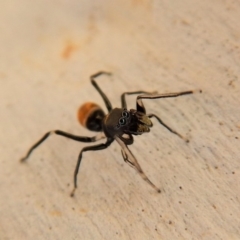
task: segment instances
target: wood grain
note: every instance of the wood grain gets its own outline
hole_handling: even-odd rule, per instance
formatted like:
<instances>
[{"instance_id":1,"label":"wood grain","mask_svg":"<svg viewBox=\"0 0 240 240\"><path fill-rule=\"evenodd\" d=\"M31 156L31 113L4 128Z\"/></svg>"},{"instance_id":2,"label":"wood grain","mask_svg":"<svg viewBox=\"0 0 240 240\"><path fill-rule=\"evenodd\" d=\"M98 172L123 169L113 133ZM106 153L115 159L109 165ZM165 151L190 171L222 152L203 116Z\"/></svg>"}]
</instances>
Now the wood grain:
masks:
<instances>
[{"instance_id":1,"label":"wood grain","mask_svg":"<svg viewBox=\"0 0 240 240\"><path fill-rule=\"evenodd\" d=\"M239 77L240 73L240 5L238 1L212 0L153 1L147 0L117 1L45 1L2 1L0 12L0 90L1 102L0 147L1 151L0 186L0 239L165 239L240 239L240 159L239 155L240 127L239 95L240 91ZM150 133L136 138L131 148L148 177L163 191L158 195L134 170L124 163L117 142L102 152L89 152L84 155L78 179L78 187L75 198L69 197L73 184L73 173L79 151L87 144L74 142L54 135L37 149L24 165L18 162L30 146L47 131L57 129L85 136L95 135L77 124L77 110L81 103L91 100L105 107L102 99L89 82L89 76L100 70L111 71L113 76L99 78L102 87L115 107L120 106L120 94L125 91L146 90L162 93L201 89L203 93L171 99L153 100L143 100L149 112L157 114L173 128L191 140L188 144L154 121L154 127ZM135 108L135 96L128 96L128 108Z\"/></svg>"}]
</instances>

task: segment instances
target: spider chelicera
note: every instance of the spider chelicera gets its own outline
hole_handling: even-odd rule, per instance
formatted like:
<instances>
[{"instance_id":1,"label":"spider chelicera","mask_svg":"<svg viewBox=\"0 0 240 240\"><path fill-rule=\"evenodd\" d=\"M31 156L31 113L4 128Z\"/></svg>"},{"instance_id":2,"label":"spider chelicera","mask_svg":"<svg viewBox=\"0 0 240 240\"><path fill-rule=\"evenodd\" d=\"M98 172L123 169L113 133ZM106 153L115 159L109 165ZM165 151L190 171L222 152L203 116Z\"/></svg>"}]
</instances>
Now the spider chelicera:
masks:
<instances>
[{"instance_id":1,"label":"spider chelicera","mask_svg":"<svg viewBox=\"0 0 240 240\"><path fill-rule=\"evenodd\" d=\"M157 115L150 113L148 115L141 99L153 99L175 97L192 94L196 91L186 91L174 93L159 94L155 92L138 91L130 92L124 92L121 96L121 108L113 108L108 98L98 85L94 79L104 74L111 75L111 73L101 71L89 77L92 84L101 96L106 106L108 112L106 115L99 105L91 102L87 102L80 107L78 113L78 120L83 126L92 131L99 132L99 134L93 137L82 136L78 136L59 130L49 131L29 149L25 157L24 157L19 161L23 162L27 159L35 148L36 148L52 134L56 134L80 142L95 142L101 139L106 139L105 143L84 147L80 152L74 174L74 187L70 195L73 196L77 187L77 177L83 153L89 151L103 150L110 146L115 139L121 147L121 150L124 161L136 170L144 180L150 184L158 193L162 191L152 183L143 171L137 160L128 147L128 146L134 143L133 135L141 135L150 131L150 129L153 125L150 118L156 118L158 122L170 131L186 141L189 141L187 139L164 123ZM128 111L125 96L134 94L138 94L136 101L136 109L129 109Z\"/></svg>"}]
</instances>

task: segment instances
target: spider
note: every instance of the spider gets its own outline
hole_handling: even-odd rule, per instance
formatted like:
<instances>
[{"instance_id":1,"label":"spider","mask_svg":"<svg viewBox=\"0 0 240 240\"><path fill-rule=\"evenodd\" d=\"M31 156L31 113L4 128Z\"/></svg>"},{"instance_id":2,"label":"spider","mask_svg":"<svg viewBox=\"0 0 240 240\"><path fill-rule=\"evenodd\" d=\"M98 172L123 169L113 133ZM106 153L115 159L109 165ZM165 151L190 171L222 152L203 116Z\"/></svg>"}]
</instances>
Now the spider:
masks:
<instances>
[{"instance_id":1,"label":"spider","mask_svg":"<svg viewBox=\"0 0 240 240\"><path fill-rule=\"evenodd\" d=\"M74 135L60 130L55 130L47 132L43 137L32 146L24 157L19 160L24 163L28 158L34 149L38 147L43 142L51 135L54 134L62 136L80 142L95 142L101 139L106 139L107 142L84 147L80 152L74 173L74 187L71 193L72 198L77 188L77 177L83 153L89 151L94 151L106 149L116 140L120 146L123 160L136 170L145 181L153 187L159 193L162 191L152 183L143 171L137 160L128 147L128 145L133 144L134 140L133 135L141 135L150 132L150 128L153 126L151 118L156 118L159 123L176 135L187 142L187 139L164 123L158 116L152 113L147 114L142 99L152 99L176 97L184 95L192 94L196 91L186 91L174 93L159 94L156 92L136 91L132 92L124 92L121 96L121 108L113 108L111 103L105 94L101 89L95 80L95 79L101 75L112 75L108 72L101 71L89 77L92 84L101 96L109 113L106 114L98 104L90 102L83 104L78 111L78 119L81 125L91 131L100 132L95 136L91 137ZM136 109L127 110L126 95L132 95L134 94L138 94L136 101Z\"/></svg>"}]
</instances>

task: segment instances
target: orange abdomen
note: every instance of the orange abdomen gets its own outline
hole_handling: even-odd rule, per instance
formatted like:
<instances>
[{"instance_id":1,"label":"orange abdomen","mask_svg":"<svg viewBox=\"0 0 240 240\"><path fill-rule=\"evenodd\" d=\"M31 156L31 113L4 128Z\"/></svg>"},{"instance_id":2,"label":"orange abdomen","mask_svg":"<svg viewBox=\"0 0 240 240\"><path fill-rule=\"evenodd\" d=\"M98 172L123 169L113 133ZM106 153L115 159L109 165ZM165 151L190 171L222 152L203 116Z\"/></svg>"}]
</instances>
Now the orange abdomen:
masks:
<instances>
[{"instance_id":1,"label":"orange abdomen","mask_svg":"<svg viewBox=\"0 0 240 240\"><path fill-rule=\"evenodd\" d=\"M101 131L102 129L102 119L103 119L105 115L103 111L100 106L96 104L91 102L86 102L88 103L84 103L78 110L77 116L79 121L81 125L88 129L92 131Z\"/></svg>"}]
</instances>

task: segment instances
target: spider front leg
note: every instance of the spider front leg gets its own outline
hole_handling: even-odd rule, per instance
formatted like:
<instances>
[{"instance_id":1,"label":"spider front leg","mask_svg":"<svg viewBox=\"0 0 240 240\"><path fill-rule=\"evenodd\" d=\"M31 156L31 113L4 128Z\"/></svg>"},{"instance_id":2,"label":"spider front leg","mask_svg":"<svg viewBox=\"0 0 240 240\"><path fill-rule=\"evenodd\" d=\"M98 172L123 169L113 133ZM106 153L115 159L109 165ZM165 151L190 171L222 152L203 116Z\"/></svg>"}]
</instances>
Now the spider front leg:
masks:
<instances>
[{"instance_id":1,"label":"spider front leg","mask_svg":"<svg viewBox=\"0 0 240 240\"><path fill-rule=\"evenodd\" d=\"M155 93L157 92L149 92L143 91L139 90L141 91L128 92L124 92L121 96L121 102L122 108L128 109L127 108L126 97L126 95L141 94L146 94L150 95ZM142 107L140 111L140 109L137 110L142 112L145 113L146 113L146 111L144 106L142 103Z\"/></svg>"},{"instance_id":2,"label":"spider front leg","mask_svg":"<svg viewBox=\"0 0 240 240\"><path fill-rule=\"evenodd\" d=\"M188 140L187 138L183 136L179 133L171 128L160 119L157 115L153 114L148 114L146 115L150 118L155 117L157 119L159 123L169 130L170 132L175 134L186 142L189 142L189 138Z\"/></svg>"},{"instance_id":3,"label":"spider front leg","mask_svg":"<svg viewBox=\"0 0 240 240\"><path fill-rule=\"evenodd\" d=\"M153 184L143 171L141 167L132 153L125 143L119 138L117 137L115 137L115 139L120 145L122 149L121 148L123 158L125 162L126 162L138 172L142 178L144 180L149 184L159 193L161 192L161 190Z\"/></svg>"},{"instance_id":4,"label":"spider front leg","mask_svg":"<svg viewBox=\"0 0 240 240\"><path fill-rule=\"evenodd\" d=\"M79 155L76 167L74 173L74 187L70 195L72 197L74 196L76 188L77 188L77 177L80 165L82 158L82 156L83 152L90 151L94 151L101 150L105 149L110 146L110 144L115 140L111 138L108 138L106 142L106 143L99 144L97 145L84 147L81 151Z\"/></svg>"},{"instance_id":5,"label":"spider front leg","mask_svg":"<svg viewBox=\"0 0 240 240\"><path fill-rule=\"evenodd\" d=\"M139 95L137 98L136 103L137 107L137 111L143 111L143 109L145 109L144 105L142 101L142 99L152 99L165 98L176 97L184 95L192 94L196 91L182 91L184 92L171 93L161 94L155 93L148 95L150 94L143 95Z\"/></svg>"},{"instance_id":6,"label":"spider front leg","mask_svg":"<svg viewBox=\"0 0 240 240\"><path fill-rule=\"evenodd\" d=\"M136 102L138 111L142 111L142 109L145 109L143 104L142 99L152 99L165 98L176 97L184 95L192 94L196 92L197 91L186 91L174 93L159 94L143 95L139 95L137 98ZM153 114L148 114L147 116L150 118L155 117L158 121L161 124L171 132L175 134L182 139L187 142L189 142L189 140L185 137L181 135L181 134L174 130L162 121L157 115ZM198 91L201 92L201 90Z\"/></svg>"}]
</instances>

